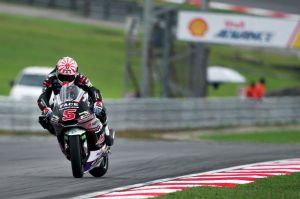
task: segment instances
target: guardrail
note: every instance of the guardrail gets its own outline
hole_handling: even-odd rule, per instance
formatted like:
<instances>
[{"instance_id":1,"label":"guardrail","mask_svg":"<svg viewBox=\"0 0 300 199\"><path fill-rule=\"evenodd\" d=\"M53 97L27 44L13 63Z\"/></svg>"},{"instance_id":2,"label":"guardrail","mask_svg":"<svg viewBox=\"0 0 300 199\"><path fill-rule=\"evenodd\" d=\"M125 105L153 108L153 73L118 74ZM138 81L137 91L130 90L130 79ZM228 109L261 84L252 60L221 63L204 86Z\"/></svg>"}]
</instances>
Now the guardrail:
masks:
<instances>
[{"instance_id":1,"label":"guardrail","mask_svg":"<svg viewBox=\"0 0 300 199\"><path fill-rule=\"evenodd\" d=\"M106 102L108 113L110 126L117 130L149 130L154 129L158 130L198 128L228 126L257 125L290 124L300 122L300 97L281 97L279 98L267 98L262 101L243 100L238 98L206 98L202 99L198 98L188 99L137 99L111 100ZM14 131L42 131L37 119L40 112L35 101L25 100L27 101L16 101L3 96L0 100L0 129Z\"/></svg>"}]
</instances>

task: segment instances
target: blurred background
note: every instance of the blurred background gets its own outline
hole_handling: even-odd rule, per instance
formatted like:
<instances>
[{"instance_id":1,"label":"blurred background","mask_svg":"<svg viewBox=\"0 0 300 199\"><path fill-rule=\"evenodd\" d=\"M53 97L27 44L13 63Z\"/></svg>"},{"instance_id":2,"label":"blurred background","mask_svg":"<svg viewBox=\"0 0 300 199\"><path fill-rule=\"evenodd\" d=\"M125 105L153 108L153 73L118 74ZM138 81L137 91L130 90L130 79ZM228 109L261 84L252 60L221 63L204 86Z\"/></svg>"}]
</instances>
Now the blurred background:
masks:
<instances>
[{"instance_id":1,"label":"blurred background","mask_svg":"<svg viewBox=\"0 0 300 199\"><path fill-rule=\"evenodd\" d=\"M101 90L110 110L112 123L119 129L177 129L226 126L253 125L293 124L298 122L300 71L299 30L299 12L296 8L299 2L292 0L284 5L279 1L250 2L246 1L170 0L163 1L109 0L1 0L0 5L1 75L0 93L2 102L2 117L11 122L18 124L14 119L19 115L7 118L13 104L8 105L8 99L17 100L36 99L41 91L41 81L61 56L72 56L79 64L79 71L88 76L94 85ZM196 14L196 20L208 14L210 19L233 17L233 22L229 20L222 24L203 20L187 25L180 25L184 20L180 13L184 11ZM251 34L260 39L264 26L270 28L266 20L271 20L274 31L270 35L283 34L270 43L251 41ZM208 39L201 35L212 30L211 26L223 31L224 40ZM24 129L24 124L30 124L27 130L40 129L34 119L39 112L35 107L31 119L24 120L23 126L16 129ZM254 97L251 93L251 85L257 85L261 79L264 83L261 97ZM243 37L243 34L249 34L244 42L233 42L238 37ZM256 25L245 26L243 17L249 17L252 24ZM181 31L189 31L191 39L181 35ZM285 43L277 44L283 37L289 40ZM36 103L29 103L33 108ZM279 28L287 24L286 28ZM261 29L254 30L256 26Z\"/></svg>"},{"instance_id":2,"label":"blurred background","mask_svg":"<svg viewBox=\"0 0 300 199\"><path fill-rule=\"evenodd\" d=\"M122 98L141 93L140 88L149 90L147 95L151 97L224 96L239 96L240 89L252 81L257 81L261 77L265 77L267 81L266 87L267 95L273 96L292 95L299 95L299 50L295 49L240 46L234 45L207 44L205 52L195 52L195 42L184 42L176 39L177 13L181 10L201 11L205 10L215 13L230 13L245 12L249 6L274 10L274 17L288 18L288 13L298 14L293 5L298 5L296 0L279 7L280 2L260 2L250 3L246 1L232 1L225 3L211 1L210 5L205 5L199 1L153 1L149 12L150 24L147 20L151 33L144 34L143 19L144 2L136 0L97 0L63 0L59 1L51 0L1 0L1 60L2 72L0 90L0 95L10 95L10 82L15 79L23 68L29 66L54 66L59 57L68 55L74 57L80 65L80 71L88 76L96 87L100 88L106 98ZM242 74L246 81L235 84L223 84L217 88L212 85L205 85L204 77L191 75L193 68L192 63L198 55L204 56L197 65L207 65L200 72L204 73L206 67L216 65L231 68ZM149 74L147 85L140 79L145 69ZM149 41L147 55L145 48L143 36L146 36ZM194 87L205 87L196 92ZM255 15L250 12L243 15ZM271 18L272 14L263 17Z\"/></svg>"}]
</instances>

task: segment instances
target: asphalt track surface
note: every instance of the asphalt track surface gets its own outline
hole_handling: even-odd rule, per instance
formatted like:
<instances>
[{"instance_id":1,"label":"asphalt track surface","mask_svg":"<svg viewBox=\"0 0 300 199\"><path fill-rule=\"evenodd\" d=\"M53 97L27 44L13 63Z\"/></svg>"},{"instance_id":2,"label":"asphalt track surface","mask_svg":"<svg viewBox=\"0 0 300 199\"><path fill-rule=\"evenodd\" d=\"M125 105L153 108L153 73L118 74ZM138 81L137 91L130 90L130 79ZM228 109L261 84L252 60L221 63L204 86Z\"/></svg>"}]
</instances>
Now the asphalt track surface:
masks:
<instances>
[{"instance_id":1,"label":"asphalt track surface","mask_svg":"<svg viewBox=\"0 0 300 199\"><path fill-rule=\"evenodd\" d=\"M226 143L190 141L157 141L135 140L117 139L112 152L109 171L103 178L94 178L90 174L86 174L82 179L76 179L72 177L70 163L65 159L61 153L54 137L0 137L0 194L0 198L20 198L24 199L45 198L69 198L97 191L102 191L127 185L146 182L158 179L214 170L244 164L266 161L290 158L300 158L300 145L287 145Z\"/></svg>"}]
</instances>

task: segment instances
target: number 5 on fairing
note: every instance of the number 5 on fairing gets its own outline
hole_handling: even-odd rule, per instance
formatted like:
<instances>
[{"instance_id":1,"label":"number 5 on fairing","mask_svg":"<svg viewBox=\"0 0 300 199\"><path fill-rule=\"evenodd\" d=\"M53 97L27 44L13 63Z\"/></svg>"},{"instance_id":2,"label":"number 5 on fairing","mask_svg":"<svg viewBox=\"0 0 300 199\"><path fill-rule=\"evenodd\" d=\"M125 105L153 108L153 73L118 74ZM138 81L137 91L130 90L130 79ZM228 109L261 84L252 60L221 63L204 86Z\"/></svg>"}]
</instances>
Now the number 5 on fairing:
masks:
<instances>
[{"instance_id":1,"label":"number 5 on fairing","mask_svg":"<svg viewBox=\"0 0 300 199\"><path fill-rule=\"evenodd\" d=\"M77 109L66 109L68 110L64 110L63 115L62 121L63 119L63 121L67 121L75 119L76 114L75 116L76 110Z\"/></svg>"}]
</instances>

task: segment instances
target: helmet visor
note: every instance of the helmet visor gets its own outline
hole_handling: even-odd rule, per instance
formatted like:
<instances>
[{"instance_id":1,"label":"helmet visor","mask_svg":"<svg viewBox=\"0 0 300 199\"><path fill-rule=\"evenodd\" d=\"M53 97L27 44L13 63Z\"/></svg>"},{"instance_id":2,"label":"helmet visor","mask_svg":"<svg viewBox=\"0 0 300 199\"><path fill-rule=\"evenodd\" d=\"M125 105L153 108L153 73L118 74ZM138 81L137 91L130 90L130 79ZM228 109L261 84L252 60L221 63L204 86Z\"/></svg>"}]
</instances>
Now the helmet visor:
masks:
<instances>
[{"instance_id":1,"label":"helmet visor","mask_svg":"<svg viewBox=\"0 0 300 199\"><path fill-rule=\"evenodd\" d=\"M75 75L68 75L58 74L58 79L62 82L73 82L75 79Z\"/></svg>"}]
</instances>

